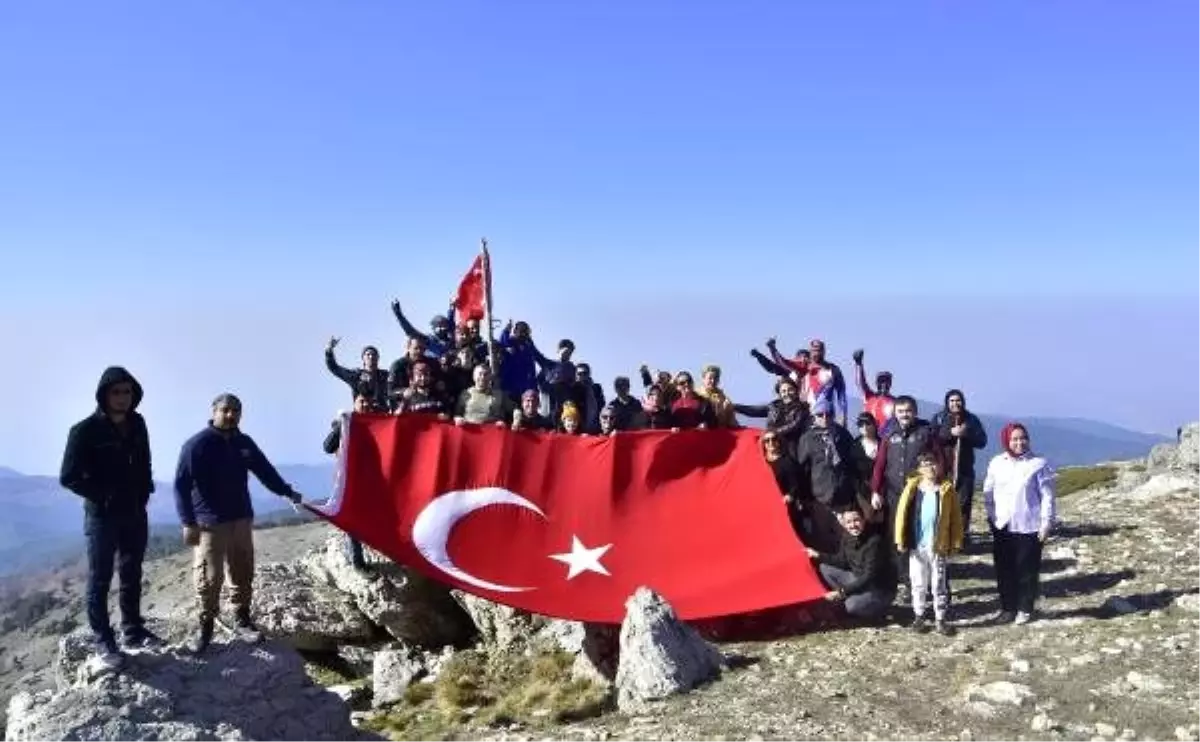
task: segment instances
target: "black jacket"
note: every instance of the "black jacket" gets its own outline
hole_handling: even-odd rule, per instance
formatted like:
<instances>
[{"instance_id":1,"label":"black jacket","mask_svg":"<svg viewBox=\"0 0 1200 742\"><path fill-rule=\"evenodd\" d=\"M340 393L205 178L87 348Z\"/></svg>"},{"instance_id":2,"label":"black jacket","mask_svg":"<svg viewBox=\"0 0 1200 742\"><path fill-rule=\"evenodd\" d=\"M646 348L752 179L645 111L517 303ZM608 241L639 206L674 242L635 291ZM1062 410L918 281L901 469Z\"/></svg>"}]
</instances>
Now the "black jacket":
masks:
<instances>
[{"instance_id":1,"label":"black jacket","mask_svg":"<svg viewBox=\"0 0 1200 742\"><path fill-rule=\"evenodd\" d=\"M790 453L784 452L777 460L767 462L771 468L780 491L782 495L793 497L793 506L800 504L809 497L809 489L802 469Z\"/></svg>"},{"instance_id":2,"label":"black jacket","mask_svg":"<svg viewBox=\"0 0 1200 742\"><path fill-rule=\"evenodd\" d=\"M824 504L836 510L838 506L854 503L857 492L857 459L855 453L855 442L846 429L831 420L826 428L814 426L807 429L799 441L797 461L806 475L806 481L814 498Z\"/></svg>"},{"instance_id":3,"label":"black jacket","mask_svg":"<svg viewBox=\"0 0 1200 742\"><path fill-rule=\"evenodd\" d=\"M342 422L340 418L333 421L330 432L328 433L323 442L323 449L325 453L332 455L338 453L340 447Z\"/></svg>"},{"instance_id":4,"label":"black jacket","mask_svg":"<svg viewBox=\"0 0 1200 742\"><path fill-rule=\"evenodd\" d=\"M989 440L980 419L971 412L964 410L962 421L966 426L965 434L961 439L962 443L958 450L958 467L957 476L960 481L974 478L975 462L975 450L984 448ZM935 428L938 440L943 449L948 477L953 477L954 473L949 468L953 463L954 453L957 439L951 433L951 428L956 424L947 410L943 409L933 417L930 424Z\"/></svg>"},{"instance_id":5,"label":"black jacket","mask_svg":"<svg viewBox=\"0 0 1200 742\"><path fill-rule=\"evenodd\" d=\"M134 377L123 367L110 367L103 372L96 390L97 411L71 428L63 456L59 481L63 487L84 498L86 511L94 515L126 515L143 511L154 488L151 470L151 456L145 419L135 411L143 397L143 389ZM131 383L133 392L132 405L123 426L119 427L104 412L109 386L124 382Z\"/></svg>"},{"instance_id":6,"label":"black jacket","mask_svg":"<svg viewBox=\"0 0 1200 742\"><path fill-rule=\"evenodd\" d=\"M646 421L642 403L633 396L628 396L624 403L619 396L614 398L609 402L609 406L612 411L614 428L619 431L626 431L642 429L646 426Z\"/></svg>"},{"instance_id":7,"label":"black jacket","mask_svg":"<svg viewBox=\"0 0 1200 742\"><path fill-rule=\"evenodd\" d=\"M375 408L380 411L388 410L390 406L388 395L388 380L389 372L381 368L377 368L374 372L368 371L364 368L350 369L337 364L333 349L325 349L325 364L330 373L341 380L350 388L353 399L361 388L366 394Z\"/></svg>"},{"instance_id":8,"label":"black jacket","mask_svg":"<svg viewBox=\"0 0 1200 742\"><path fill-rule=\"evenodd\" d=\"M857 538L842 530L838 552L820 554L819 561L851 572L855 579L842 587L843 593L848 596L876 589L889 590L895 588L895 579L888 550L885 545L883 536L878 528L869 526Z\"/></svg>"},{"instance_id":9,"label":"black jacket","mask_svg":"<svg viewBox=\"0 0 1200 742\"><path fill-rule=\"evenodd\" d=\"M907 479L916 469L916 459L921 452L929 452L936 458L942 471L944 471L941 447L939 446L935 429L923 420L917 418L911 428L904 430L898 424L893 427L889 435L883 438L876 456L872 478L872 490L883 495L893 502L899 498Z\"/></svg>"},{"instance_id":10,"label":"black jacket","mask_svg":"<svg viewBox=\"0 0 1200 742\"><path fill-rule=\"evenodd\" d=\"M774 432L783 439L785 450L794 456L798 456L798 441L811 422L807 403L798 400L790 404L785 404L779 399L775 399L765 405L749 405L735 404L734 408L737 413L749 417L766 418L766 429Z\"/></svg>"}]
</instances>

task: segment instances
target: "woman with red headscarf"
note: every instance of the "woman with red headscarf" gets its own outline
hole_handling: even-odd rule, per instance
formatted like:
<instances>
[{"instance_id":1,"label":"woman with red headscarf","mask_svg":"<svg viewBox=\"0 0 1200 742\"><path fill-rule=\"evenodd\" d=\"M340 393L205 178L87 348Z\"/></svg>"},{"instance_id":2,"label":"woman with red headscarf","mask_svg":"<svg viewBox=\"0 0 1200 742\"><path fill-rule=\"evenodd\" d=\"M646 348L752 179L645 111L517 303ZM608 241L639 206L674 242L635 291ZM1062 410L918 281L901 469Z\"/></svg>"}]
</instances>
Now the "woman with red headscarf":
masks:
<instances>
[{"instance_id":1,"label":"woman with red headscarf","mask_svg":"<svg viewBox=\"0 0 1200 742\"><path fill-rule=\"evenodd\" d=\"M990 461L983 487L987 517L993 538L993 554L1001 605L997 622L1023 624L1031 620L1038 595L1042 548L1055 522L1055 472L1046 460L1031 453L1028 430L1020 423L1012 422L1003 427L1000 438L1005 450Z\"/></svg>"}]
</instances>

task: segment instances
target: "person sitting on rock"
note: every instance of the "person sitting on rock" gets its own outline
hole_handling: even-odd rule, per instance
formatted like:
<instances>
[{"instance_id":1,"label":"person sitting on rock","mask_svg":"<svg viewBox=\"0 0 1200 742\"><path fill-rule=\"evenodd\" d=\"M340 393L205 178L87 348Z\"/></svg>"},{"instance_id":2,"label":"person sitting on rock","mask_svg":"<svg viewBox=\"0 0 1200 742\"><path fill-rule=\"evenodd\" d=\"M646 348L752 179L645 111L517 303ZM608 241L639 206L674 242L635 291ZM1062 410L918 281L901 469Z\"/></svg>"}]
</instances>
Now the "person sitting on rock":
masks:
<instances>
[{"instance_id":1,"label":"person sitting on rock","mask_svg":"<svg viewBox=\"0 0 1200 742\"><path fill-rule=\"evenodd\" d=\"M540 396L535 389L528 389L521 395L520 408L513 412L512 430L517 431L521 430L538 431L552 431L556 428L552 420L540 413Z\"/></svg>"},{"instance_id":2,"label":"person sitting on rock","mask_svg":"<svg viewBox=\"0 0 1200 742\"><path fill-rule=\"evenodd\" d=\"M962 514L952 480L940 474L937 460L931 453L921 453L917 459L917 474L910 477L899 499L895 513L896 523L894 529L897 551L908 555L910 588L914 617L912 629L918 632L926 632L925 613L927 595L932 594L935 631L948 637L954 631L946 621L950 599L947 576L947 562L950 555L963 547Z\"/></svg>"},{"instance_id":3,"label":"person sitting on rock","mask_svg":"<svg viewBox=\"0 0 1200 742\"><path fill-rule=\"evenodd\" d=\"M1055 472L1046 459L1032 454L1028 431L1021 423L1008 423L999 434L1005 450L989 462L983 489L987 519L993 540L993 555L1001 609L995 622L1025 624L1032 620L1038 593L1043 544L1053 528L1056 516Z\"/></svg>"},{"instance_id":4,"label":"person sitting on rock","mask_svg":"<svg viewBox=\"0 0 1200 742\"><path fill-rule=\"evenodd\" d=\"M490 367L486 364L482 363L475 366L473 372L473 386L462 392L458 400L455 412L455 424L460 425L464 423L507 425L511 419L510 402L504 393L493 387L493 379Z\"/></svg>"},{"instance_id":5,"label":"person sitting on rock","mask_svg":"<svg viewBox=\"0 0 1200 742\"><path fill-rule=\"evenodd\" d=\"M327 454L336 456L340 451L342 439L342 412L332 422L331 429L323 442L323 450ZM365 561L362 543L346 533L346 546L352 566L359 571L367 571L368 566ZM361 388L354 399L354 413L363 414L371 411L371 405L369 391Z\"/></svg>"},{"instance_id":6,"label":"person sitting on rock","mask_svg":"<svg viewBox=\"0 0 1200 742\"><path fill-rule=\"evenodd\" d=\"M885 616L895 596L895 577L892 569L888 550L879 529L868 524L856 504L837 514L837 518L843 530L837 552L823 553L808 546L807 553L817 564L820 575L830 588L824 597L827 601L842 602L848 615L858 618L876 620Z\"/></svg>"},{"instance_id":7,"label":"person sitting on rock","mask_svg":"<svg viewBox=\"0 0 1200 742\"><path fill-rule=\"evenodd\" d=\"M242 413L242 403L234 394L224 393L213 400L211 421L205 429L185 442L181 450L175 477L175 503L182 527L184 544L194 547L193 573L199 608L199 628L188 647L193 654L200 654L210 644L219 609L219 600L226 569L233 589L231 599L235 612L234 634L243 641L254 643L261 640L261 634L251 621L252 584L254 573L253 513L247 477L251 471L268 490L297 504L303 498L280 475L251 437L241 432L239 425Z\"/></svg>"}]
</instances>

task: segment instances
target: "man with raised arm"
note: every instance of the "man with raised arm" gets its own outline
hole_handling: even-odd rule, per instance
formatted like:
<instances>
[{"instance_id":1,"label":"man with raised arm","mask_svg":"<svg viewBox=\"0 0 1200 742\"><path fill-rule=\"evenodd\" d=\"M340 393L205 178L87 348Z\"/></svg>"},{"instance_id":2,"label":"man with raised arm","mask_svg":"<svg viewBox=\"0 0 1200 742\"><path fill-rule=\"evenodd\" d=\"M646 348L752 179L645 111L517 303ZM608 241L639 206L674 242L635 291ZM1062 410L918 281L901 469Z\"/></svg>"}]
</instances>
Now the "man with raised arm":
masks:
<instances>
[{"instance_id":1,"label":"man with raised arm","mask_svg":"<svg viewBox=\"0 0 1200 742\"><path fill-rule=\"evenodd\" d=\"M145 420L136 410L143 397L143 388L125 368L114 366L103 371L95 392L96 410L70 429L62 461L59 483L83 499L84 531L87 541L87 575L86 614L101 665L112 670L124 662L109 619L108 600L115 565L119 580L119 599L123 644L128 648L160 647L163 641L145 628L140 610L143 560L148 538L147 502L154 488L151 471L151 456Z\"/></svg>"},{"instance_id":2,"label":"man with raised arm","mask_svg":"<svg viewBox=\"0 0 1200 742\"><path fill-rule=\"evenodd\" d=\"M864 409L874 418L879 436L886 436L890 431L890 426L893 420L895 398L891 395L892 381L892 375L890 371L881 371L876 376L876 390L872 390L867 382L866 374L863 364L864 352L861 348L853 352L856 382L864 401Z\"/></svg>"},{"instance_id":3,"label":"man with raised arm","mask_svg":"<svg viewBox=\"0 0 1200 742\"><path fill-rule=\"evenodd\" d=\"M398 299L393 299L391 306L394 315L408 338L420 338L424 341L423 346L428 353L436 358L441 356L445 351L453 347L453 308L448 315L435 315L430 322L431 333L424 333L411 323L403 313Z\"/></svg>"},{"instance_id":4,"label":"man with raised arm","mask_svg":"<svg viewBox=\"0 0 1200 742\"><path fill-rule=\"evenodd\" d=\"M382 411L389 409L388 386L388 372L379 367L379 350L370 344L362 350L361 357L362 366L358 369L352 369L340 366L335 358L335 350L340 340L336 337L331 337L324 352L326 366L330 373L345 383L350 389L354 398L361 391L365 392L371 409Z\"/></svg>"},{"instance_id":5,"label":"man with raised arm","mask_svg":"<svg viewBox=\"0 0 1200 742\"><path fill-rule=\"evenodd\" d=\"M270 491L294 503L301 502L301 496L280 475L251 437L239 430L243 404L234 394L224 393L213 399L211 420L206 428L185 442L181 450L175 478L175 501L185 544L194 547L193 575L199 608L199 627L188 647L193 654L203 653L210 643L219 610L219 600L226 572L232 585L231 601L235 611L234 636L248 643L256 643L263 637L251 620L252 583L254 574L253 513L247 478L251 472Z\"/></svg>"}]
</instances>

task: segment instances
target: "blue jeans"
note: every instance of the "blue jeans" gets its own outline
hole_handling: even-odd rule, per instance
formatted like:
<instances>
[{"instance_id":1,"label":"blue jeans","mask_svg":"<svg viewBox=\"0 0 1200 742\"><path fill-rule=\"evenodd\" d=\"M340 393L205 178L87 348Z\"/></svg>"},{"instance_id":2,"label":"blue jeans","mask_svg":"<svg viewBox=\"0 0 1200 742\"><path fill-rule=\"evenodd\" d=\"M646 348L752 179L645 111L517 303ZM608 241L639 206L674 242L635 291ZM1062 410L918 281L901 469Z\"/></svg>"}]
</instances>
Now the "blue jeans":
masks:
<instances>
[{"instance_id":1,"label":"blue jeans","mask_svg":"<svg viewBox=\"0 0 1200 742\"><path fill-rule=\"evenodd\" d=\"M845 598L844 605L846 612L851 616L861 618L879 618L885 614L893 602L895 596L894 592L876 588L872 588ZM826 564L819 564L818 569L821 577L830 587L836 589L850 583L855 577L852 572Z\"/></svg>"},{"instance_id":2,"label":"blue jeans","mask_svg":"<svg viewBox=\"0 0 1200 742\"><path fill-rule=\"evenodd\" d=\"M119 579L118 601L121 614L122 633L128 637L142 627L143 621L140 610L142 567L148 536L147 513L142 509L139 513L120 515L85 513L85 533L87 541L88 575L86 598L88 624L97 641L110 642L114 637L108 611L108 595L111 585L115 566Z\"/></svg>"}]
</instances>

